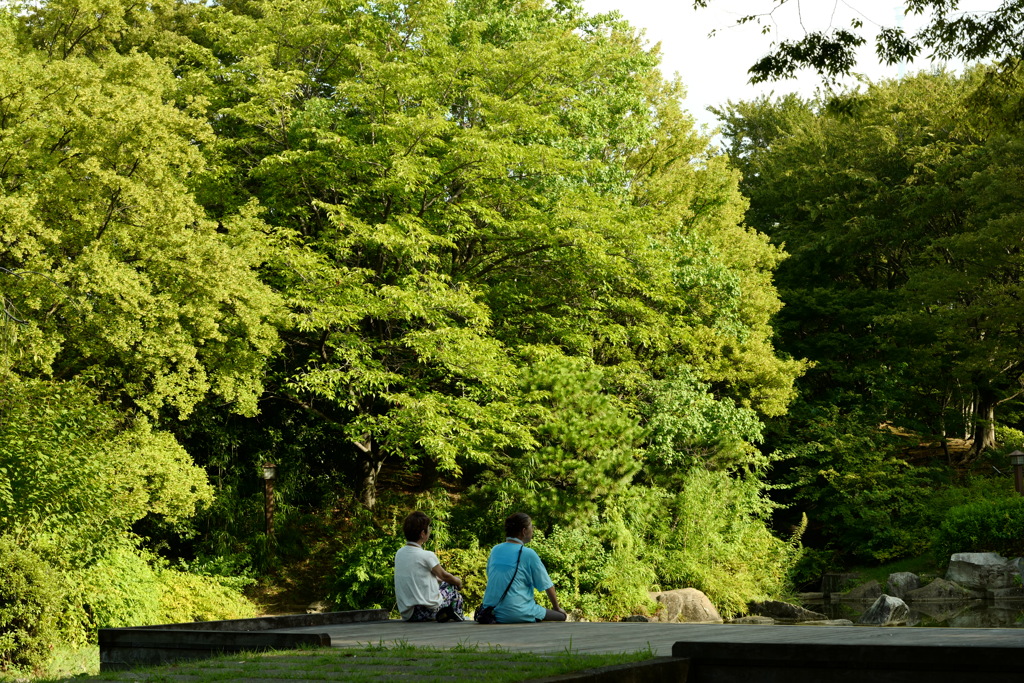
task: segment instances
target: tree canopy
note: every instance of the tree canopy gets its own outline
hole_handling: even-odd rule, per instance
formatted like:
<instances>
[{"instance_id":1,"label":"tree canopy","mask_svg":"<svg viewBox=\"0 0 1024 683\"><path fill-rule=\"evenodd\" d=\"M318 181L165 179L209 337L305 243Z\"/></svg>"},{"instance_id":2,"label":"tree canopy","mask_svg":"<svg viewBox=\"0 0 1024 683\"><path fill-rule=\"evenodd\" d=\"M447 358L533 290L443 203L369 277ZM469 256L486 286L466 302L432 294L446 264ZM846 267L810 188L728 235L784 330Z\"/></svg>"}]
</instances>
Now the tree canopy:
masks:
<instances>
[{"instance_id":1,"label":"tree canopy","mask_svg":"<svg viewBox=\"0 0 1024 683\"><path fill-rule=\"evenodd\" d=\"M355 552L336 573L345 600L373 601L372 592L351 585L383 573L359 564L387 555L389 519L424 496L437 502L438 518L466 516L456 550L471 559L505 512L527 507L536 515L553 556L579 557L599 575L624 567L631 578L619 587L597 577L578 604L600 615L644 606L652 582L694 576L730 611L777 592L799 550L767 527L772 508L762 481L769 461L757 448L764 418L785 413L804 363L775 351L772 322L781 305L771 278L784 253L745 223L739 175L681 107L683 84L661 77L658 51L617 15L588 16L577 2L529 0L259 0L190 1L50 0L4 7L0 19L0 382L0 535L25 551L63 575L62 607L81 628L237 609L213 583L169 569L165 561L201 573L255 574L301 545L300 514L344 515ZM277 463L281 544L262 534L258 465ZM704 532L721 548L749 546L766 559L743 568L723 562L710 571L694 540ZM714 530L693 510L722 496ZM671 534L685 516L686 537Z\"/></svg>"},{"instance_id":2,"label":"tree canopy","mask_svg":"<svg viewBox=\"0 0 1024 683\"><path fill-rule=\"evenodd\" d=\"M932 60L996 60L1008 66L1024 57L1024 5L1021 0L992 0L984 10L962 10L960 0L904 0L904 14L927 17L923 28L910 34L902 26L880 25L874 38L875 53L882 64L894 64L923 55ZM793 78L801 68L810 68L829 81L850 74L856 66L856 50L867 43L865 23L876 23L857 10L856 0L849 5L856 13L847 26L829 26L822 28L806 28L802 38L772 42L769 53L749 68L752 83ZM775 11L786 5L800 5L803 0L770 0L771 8L763 12L745 14L737 20L738 24L756 23L766 35L773 30ZM724 5L724 0L694 0L693 8L704 8L713 2Z\"/></svg>"}]
</instances>

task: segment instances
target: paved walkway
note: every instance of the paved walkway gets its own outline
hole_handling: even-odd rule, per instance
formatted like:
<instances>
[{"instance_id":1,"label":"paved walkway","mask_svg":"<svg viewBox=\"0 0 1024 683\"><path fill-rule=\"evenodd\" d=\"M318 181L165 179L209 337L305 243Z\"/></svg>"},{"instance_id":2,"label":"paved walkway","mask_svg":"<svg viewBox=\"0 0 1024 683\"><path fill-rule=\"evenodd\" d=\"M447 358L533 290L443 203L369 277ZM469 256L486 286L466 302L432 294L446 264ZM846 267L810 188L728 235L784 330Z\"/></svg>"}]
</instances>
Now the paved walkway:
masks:
<instances>
[{"instance_id":1,"label":"paved walkway","mask_svg":"<svg viewBox=\"0 0 1024 683\"><path fill-rule=\"evenodd\" d=\"M765 645L778 644L841 644L929 646L937 647L1024 648L1024 629L889 628L844 626L769 626L747 625L635 623L549 623L481 626L474 622L452 623L409 623L393 620L387 621L280 629L284 632L328 633L333 647L352 647L403 642L413 645L447 649L456 647L499 648L510 651L547 652L618 653L650 650L655 656L671 656L673 644L679 641L714 643L725 642Z\"/></svg>"}]
</instances>

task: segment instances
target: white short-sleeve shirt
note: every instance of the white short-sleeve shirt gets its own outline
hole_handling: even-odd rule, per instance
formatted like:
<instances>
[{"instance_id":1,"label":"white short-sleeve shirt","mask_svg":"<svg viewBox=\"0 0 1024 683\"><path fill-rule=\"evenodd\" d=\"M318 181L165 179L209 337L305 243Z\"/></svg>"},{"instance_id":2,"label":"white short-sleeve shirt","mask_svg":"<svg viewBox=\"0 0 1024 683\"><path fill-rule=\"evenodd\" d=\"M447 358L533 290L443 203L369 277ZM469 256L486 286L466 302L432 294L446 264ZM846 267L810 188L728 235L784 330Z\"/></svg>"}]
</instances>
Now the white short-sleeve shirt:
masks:
<instances>
[{"instance_id":1,"label":"white short-sleeve shirt","mask_svg":"<svg viewBox=\"0 0 1024 683\"><path fill-rule=\"evenodd\" d=\"M436 554L414 545L405 545L396 552L394 578L396 599L402 618L407 620L412 617L414 605L423 605L432 609L438 608L441 602L438 579L431 573L432 569L440 564Z\"/></svg>"}]
</instances>

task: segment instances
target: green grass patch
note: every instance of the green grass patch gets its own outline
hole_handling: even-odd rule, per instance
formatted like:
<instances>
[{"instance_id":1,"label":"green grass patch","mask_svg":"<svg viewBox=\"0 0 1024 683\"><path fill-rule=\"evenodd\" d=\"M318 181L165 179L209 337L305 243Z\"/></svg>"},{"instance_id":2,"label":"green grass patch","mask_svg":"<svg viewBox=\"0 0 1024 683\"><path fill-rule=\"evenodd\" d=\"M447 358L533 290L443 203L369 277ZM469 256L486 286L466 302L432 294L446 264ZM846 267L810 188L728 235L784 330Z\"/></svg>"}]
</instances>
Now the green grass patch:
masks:
<instances>
[{"instance_id":1,"label":"green grass patch","mask_svg":"<svg viewBox=\"0 0 1024 683\"><path fill-rule=\"evenodd\" d=\"M46 678L39 681L81 681L85 682L142 681L153 683L212 683L226 681L272 679L276 680L370 682L400 678L409 678L418 682L470 680L481 683L502 683L563 674L598 667L644 661L654 656L650 650L617 654L582 654L570 648L560 653L531 653L511 652L496 646L482 647L466 643L447 650L399 643L368 644L361 648L330 648L283 651L268 653L238 653L214 658L143 669L69 678Z\"/></svg>"},{"instance_id":2,"label":"green grass patch","mask_svg":"<svg viewBox=\"0 0 1024 683\"><path fill-rule=\"evenodd\" d=\"M21 683L31 680L66 680L79 676L98 673L99 667L99 649L97 645L86 645L79 647L64 646L55 649L48 661L33 676L24 671L11 670L7 671L0 670L0 683Z\"/></svg>"},{"instance_id":3,"label":"green grass patch","mask_svg":"<svg viewBox=\"0 0 1024 683\"><path fill-rule=\"evenodd\" d=\"M890 574L902 572L911 572L922 578L922 585L932 578L939 576L939 571L935 564L935 560L931 556L926 555L918 557L907 558L877 566L869 567L858 567L852 568L848 571L858 574L861 582L876 580L884 589Z\"/></svg>"}]
</instances>

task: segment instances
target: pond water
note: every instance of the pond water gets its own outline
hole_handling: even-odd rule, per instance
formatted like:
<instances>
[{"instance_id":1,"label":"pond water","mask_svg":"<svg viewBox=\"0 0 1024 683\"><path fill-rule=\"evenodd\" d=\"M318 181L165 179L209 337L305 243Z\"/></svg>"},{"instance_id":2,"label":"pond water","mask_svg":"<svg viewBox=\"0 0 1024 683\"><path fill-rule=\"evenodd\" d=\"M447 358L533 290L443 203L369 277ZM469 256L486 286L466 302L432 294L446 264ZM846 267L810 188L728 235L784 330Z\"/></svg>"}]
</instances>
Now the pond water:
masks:
<instances>
[{"instance_id":1,"label":"pond water","mask_svg":"<svg viewBox=\"0 0 1024 683\"><path fill-rule=\"evenodd\" d=\"M909 626L967 628L1024 628L1024 602L993 602L982 600L948 602L917 602L908 605L910 612ZM871 606L872 601L831 603L812 602L803 604L808 609L825 614L831 619L848 619L856 623L858 618Z\"/></svg>"}]
</instances>

